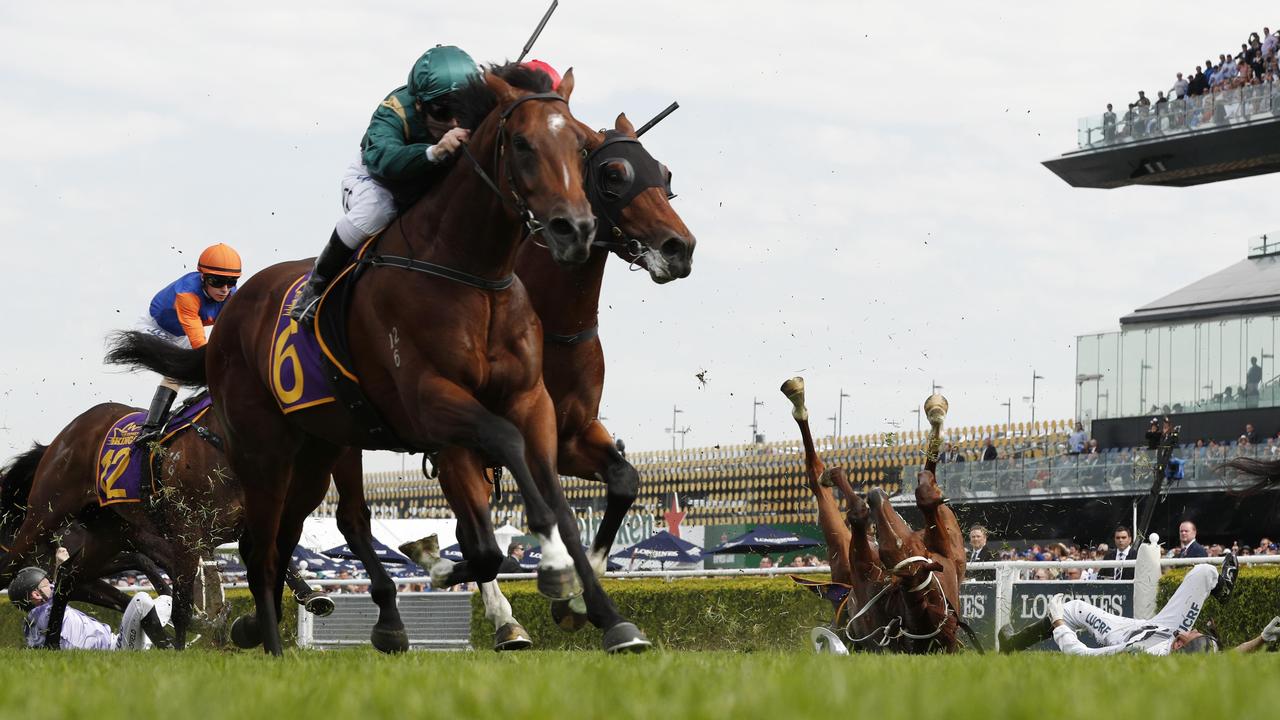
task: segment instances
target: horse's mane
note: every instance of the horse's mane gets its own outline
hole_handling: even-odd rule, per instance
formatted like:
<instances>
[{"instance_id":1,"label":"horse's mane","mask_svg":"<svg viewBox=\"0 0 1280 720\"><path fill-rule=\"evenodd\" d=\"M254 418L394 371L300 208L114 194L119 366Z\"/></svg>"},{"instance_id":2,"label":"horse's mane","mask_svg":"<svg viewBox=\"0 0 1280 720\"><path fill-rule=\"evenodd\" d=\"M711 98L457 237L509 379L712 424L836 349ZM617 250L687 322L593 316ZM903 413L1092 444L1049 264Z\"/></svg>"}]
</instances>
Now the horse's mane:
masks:
<instances>
[{"instance_id":1,"label":"horse's mane","mask_svg":"<svg viewBox=\"0 0 1280 720\"><path fill-rule=\"evenodd\" d=\"M497 98L494 92L486 85L482 76L477 76L456 91L446 96L446 101L455 114L461 127L474 130L497 106ZM552 80L545 72L529 68L520 63L506 62L485 66L485 71L496 75L517 89L535 93L550 92L552 88Z\"/></svg>"}]
</instances>

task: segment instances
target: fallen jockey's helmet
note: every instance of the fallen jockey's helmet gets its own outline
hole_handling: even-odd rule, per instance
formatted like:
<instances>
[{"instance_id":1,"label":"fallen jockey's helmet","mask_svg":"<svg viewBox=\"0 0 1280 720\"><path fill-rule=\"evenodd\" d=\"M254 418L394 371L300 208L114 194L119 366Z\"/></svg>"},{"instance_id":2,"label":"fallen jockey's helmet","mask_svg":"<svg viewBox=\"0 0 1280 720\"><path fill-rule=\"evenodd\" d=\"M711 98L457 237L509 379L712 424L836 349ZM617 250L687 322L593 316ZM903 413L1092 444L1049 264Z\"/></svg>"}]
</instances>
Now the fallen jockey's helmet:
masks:
<instances>
[{"instance_id":1,"label":"fallen jockey's helmet","mask_svg":"<svg viewBox=\"0 0 1280 720\"><path fill-rule=\"evenodd\" d=\"M475 62L466 52L455 46L447 46L437 45L424 53L414 64L409 75L407 87L411 95L417 100L425 104L457 90L479 74L479 69Z\"/></svg>"},{"instance_id":2,"label":"fallen jockey's helmet","mask_svg":"<svg viewBox=\"0 0 1280 720\"><path fill-rule=\"evenodd\" d=\"M523 65L530 70L541 71L550 77L552 81L552 90L558 89L562 79L560 73L552 66L547 62L537 59L533 59L524 62Z\"/></svg>"},{"instance_id":3,"label":"fallen jockey's helmet","mask_svg":"<svg viewBox=\"0 0 1280 720\"><path fill-rule=\"evenodd\" d=\"M1211 653L1219 651L1219 644L1216 638L1207 634L1203 634L1191 640L1181 647L1177 652L1188 653Z\"/></svg>"},{"instance_id":4,"label":"fallen jockey's helmet","mask_svg":"<svg viewBox=\"0 0 1280 720\"><path fill-rule=\"evenodd\" d=\"M205 249L200 255L197 268L200 273L207 275L215 275L229 277L240 277L242 273L242 266L241 259L238 253L228 245L220 243Z\"/></svg>"},{"instance_id":5,"label":"fallen jockey's helmet","mask_svg":"<svg viewBox=\"0 0 1280 720\"><path fill-rule=\"evenodd\" d=\"M37 589L41 580L47 578L47 573L39 567L26 567L18 571L8 588L8 594L11 603L20 610L27 611L33 607L29 599L30 593Z\"/></svg>"}]
</instances>

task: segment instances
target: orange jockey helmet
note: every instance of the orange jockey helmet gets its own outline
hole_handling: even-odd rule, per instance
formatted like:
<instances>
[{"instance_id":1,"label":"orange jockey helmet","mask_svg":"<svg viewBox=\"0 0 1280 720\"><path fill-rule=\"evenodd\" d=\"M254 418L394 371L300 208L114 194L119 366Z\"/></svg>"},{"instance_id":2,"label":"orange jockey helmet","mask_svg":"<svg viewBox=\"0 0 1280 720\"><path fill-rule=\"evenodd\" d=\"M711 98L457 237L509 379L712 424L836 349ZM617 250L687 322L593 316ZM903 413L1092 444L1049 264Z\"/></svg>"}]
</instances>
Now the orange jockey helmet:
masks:
<instances>
[{"instance_id":1,"label":"orange jockey helmet","mask_svg":"<svg viewBox=\"0 0 1280 720\"><path fill-rule=\"evenodd\" d=\"M552 82L552 89L557 90L561 82L561 75L550 64L538 59L533 59L523 63L524 67L543 72L551 78Z\"/></svg>"},{"instance_id":2,"label":"orange jockey helmet","mask_svg":"<svg viewBox=\"0 0 1280 720\"><path fill-rule=\"evenodd\" d=\"M240 277L242 272L242 265L240 255L229 245L221 243L206 248L200 255L197 268L200 273L207 275L215 275L229 277Z\"/></svg>"}]
</instances>

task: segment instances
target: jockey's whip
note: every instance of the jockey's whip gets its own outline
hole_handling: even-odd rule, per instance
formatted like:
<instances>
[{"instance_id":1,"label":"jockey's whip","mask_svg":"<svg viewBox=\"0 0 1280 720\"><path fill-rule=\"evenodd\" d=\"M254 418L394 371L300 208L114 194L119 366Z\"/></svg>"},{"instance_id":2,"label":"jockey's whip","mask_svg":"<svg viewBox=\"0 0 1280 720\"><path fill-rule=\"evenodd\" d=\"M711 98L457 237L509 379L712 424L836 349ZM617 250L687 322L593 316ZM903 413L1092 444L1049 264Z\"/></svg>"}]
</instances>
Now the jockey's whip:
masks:
<instances>
[{"instance_id":1,"label":"jockey's whip","mask_svg":"<svg viewBox=\"0 0 1280 720\"><path fill-rule=\"evenodd\" d=\"M524 46L522 51L516 63L521 63L532 48L551 16L558 6L558 0L553 0L549 8L545 13L534 31Z\"/></svg>"}]
</instances>

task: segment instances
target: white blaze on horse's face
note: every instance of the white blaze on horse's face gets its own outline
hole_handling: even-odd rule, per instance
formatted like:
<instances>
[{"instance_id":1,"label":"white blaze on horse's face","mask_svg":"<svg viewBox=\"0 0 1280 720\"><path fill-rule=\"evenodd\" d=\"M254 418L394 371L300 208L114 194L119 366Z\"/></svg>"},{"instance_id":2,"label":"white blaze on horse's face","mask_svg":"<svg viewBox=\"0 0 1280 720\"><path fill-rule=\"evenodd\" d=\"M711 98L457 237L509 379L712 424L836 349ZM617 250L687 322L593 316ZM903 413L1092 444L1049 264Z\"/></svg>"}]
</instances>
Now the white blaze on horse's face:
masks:
<instances>
[{"instance_id":1,"label":"white blaze on horse's face","mask_svg":"<svg viewBox=\"0 0 1280 720\"><path fill-rule=\"evenodd\" d=\"M552 113L548 115L547 126L552 135L556 135L565 126L565 118L560 113Z\"/></svg>"},{"instance_id":2,"label":"white blaze on horse's face","mask_svg":"<svg viewBox=\"0 0 1280 720\"><path fill-rule=\"evenodd\" d=\"M565 191L569 190L570 186L570 173L567 164L562 164L562 177L564 185Z\"/></svg>"},{"instance_id":3,"label":"white blaze on horse's face","mask_svg":"<svg viewBox=\"0 0 1280 720\"><path fill-rule=\"evenodd\" d=\"M538 566L540 571L544 569L551 570L560 570L572 567L573 562L561 537L557 527L553 525L548 536L539 536L542 547L542 557Z\"/></svg>"}]
</instances>

